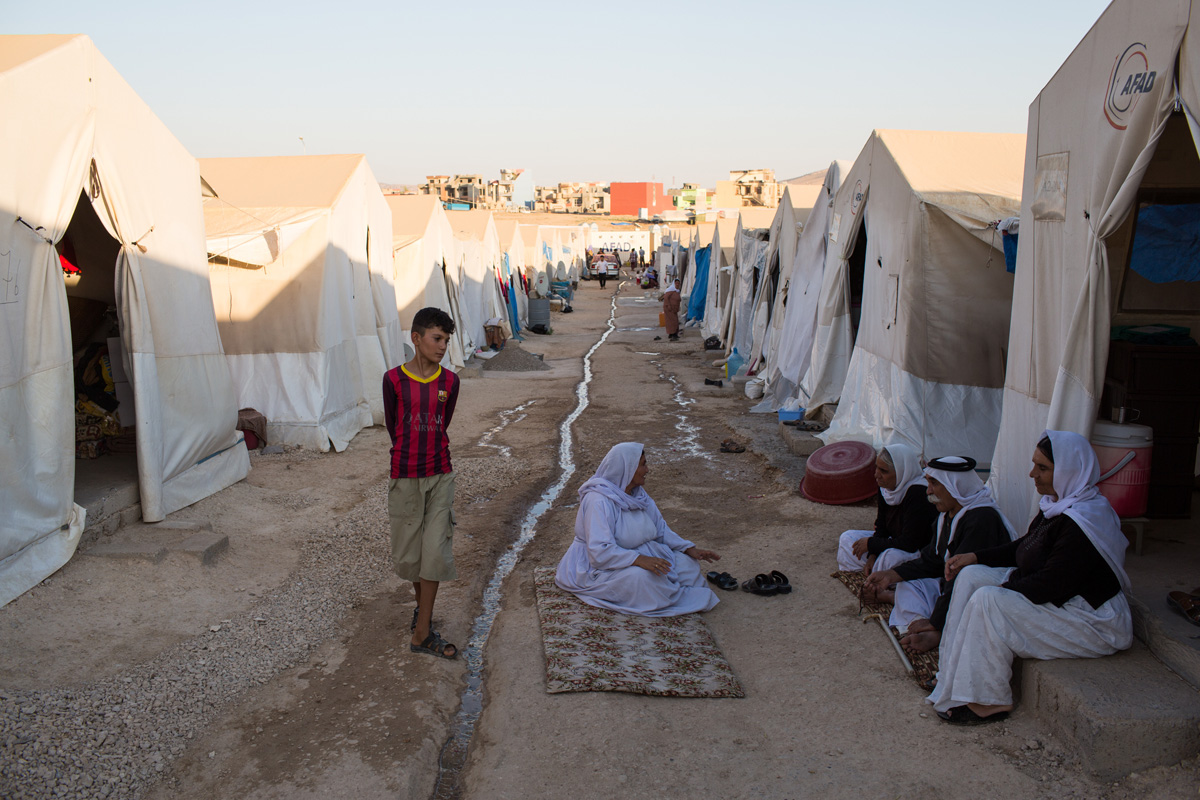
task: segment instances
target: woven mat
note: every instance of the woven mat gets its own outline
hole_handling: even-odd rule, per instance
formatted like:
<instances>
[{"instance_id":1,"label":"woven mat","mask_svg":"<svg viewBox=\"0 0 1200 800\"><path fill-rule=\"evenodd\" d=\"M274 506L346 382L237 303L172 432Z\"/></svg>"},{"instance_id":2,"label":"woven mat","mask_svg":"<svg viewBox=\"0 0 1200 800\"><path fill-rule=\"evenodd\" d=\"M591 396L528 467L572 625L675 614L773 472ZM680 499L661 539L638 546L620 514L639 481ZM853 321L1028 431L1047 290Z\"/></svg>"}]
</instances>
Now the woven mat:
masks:
<instances>
[{"instance_id":1,"label":"woven mat","mask_svg":"<svg viewBox=\"0 0 1200 800\"><path fill-rule=\"evenodd\" d=\"M554 584L554 568L540 567L533 572L546 661L546 692L620 691L648 695L684 697L745 697L740 684L698 613L664 618L632 616L590 606Z\"/></svg>"},{"instance_id":2,"label":"woven mat","mask_svg":"<svg viewBox=\"0 0 1200 800\"><path fill-rule=\"evenodd\" d=\"M907 654L914 669L913 678L923 690L932 691L933 681L938 669L938 648L927 652L918 654ZM858 601L862 587L865 582L865 576L861 570L835 572L830 575L846 586ZM881 614L885 619L891 615L892 603L867 604L860 604L860 614ZM893 626L889 626L893 634L899 639L898 630Z\"/></svg>"}]
</instances>

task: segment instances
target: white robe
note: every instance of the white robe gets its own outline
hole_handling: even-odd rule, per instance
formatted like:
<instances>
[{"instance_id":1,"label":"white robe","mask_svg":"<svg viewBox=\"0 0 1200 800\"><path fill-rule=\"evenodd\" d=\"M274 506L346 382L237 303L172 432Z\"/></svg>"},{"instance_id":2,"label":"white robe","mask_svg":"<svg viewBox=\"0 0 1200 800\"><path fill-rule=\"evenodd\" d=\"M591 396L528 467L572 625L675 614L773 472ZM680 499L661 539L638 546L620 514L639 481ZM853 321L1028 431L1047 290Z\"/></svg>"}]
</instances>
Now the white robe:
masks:
<instances>
[{"instance_id":1,"label":"white robe","mask_svg":"<svg viewBox=\"0 0 1200 800\"><path fill-rule=\"evenodd\" d=\"M1034 604L1021 593L1000 587L1013 569L970 565L960 572L955 581L945 627L939 646L939 668L935 690L925 700L940 712L972 702L989 705L1012 705L1011 679L1013 658L1053 659L1105 656L1127 648L1132 644L1132 622L1125 594L1120 591L1096 610L1078 595L1059 608L1052 603Z\"/></svg>"},{"instance_id":2,"label":"white robe","mask_svg":"<svg viewBox=\"0 0 1200 800\"><path fill-rule=\"evenodd\" d=\"M707 586L697 561L682 552L694 546L671 530L651 500L645 510L621 510L602 494L594 492L582 497L576 523L575 539L558 564L555 584L591 605L633 615L663 617L709 610L720 601ZM674 564L668 575L660 576L632 564L639 555L664 559Z\"/></svg>"}]
</instances>

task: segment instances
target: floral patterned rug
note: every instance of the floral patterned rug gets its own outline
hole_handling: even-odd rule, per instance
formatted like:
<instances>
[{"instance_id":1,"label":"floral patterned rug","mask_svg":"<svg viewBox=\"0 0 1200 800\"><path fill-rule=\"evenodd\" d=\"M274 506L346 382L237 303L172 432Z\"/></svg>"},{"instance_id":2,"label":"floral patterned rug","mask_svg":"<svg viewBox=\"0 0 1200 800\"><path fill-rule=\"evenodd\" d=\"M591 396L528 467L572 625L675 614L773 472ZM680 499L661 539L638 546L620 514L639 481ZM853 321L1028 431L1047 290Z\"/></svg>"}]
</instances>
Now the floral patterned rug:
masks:
<instances>
[{"instance_id":1,"label":"floral patterned rug","mask_svg":"<svg viewBox=\"0 0 1200 800\"><path fill-rule=\"evenodd\" d=\"M835 572L830 575L847 587L859 601L859 612L860 616L865 612L869 614L881 614L885 620L891 615L892 603L866 604L861 602L861 590L866 578L861 570ZM925 691L932 691L938 667L939 652L937 648L927 652L907 655L914 669L913 679ZM894 636L899 637L897 629L893 626L889 626Z\"/></svg>"},{"instance_id":2,"label":"floral patterned rug","mask_svg":"<svg viewBox=\"0 0 1200 800\"><path fill-rule=\"evenodd\" d=\"M698 613L666 618L651 618L627 615L589 605L554 585L554 568L542 567L533 570L546 662L546 692L620 691L648 695L684 697L744 697L743 689Z\"/></svg>"}]
</instances>

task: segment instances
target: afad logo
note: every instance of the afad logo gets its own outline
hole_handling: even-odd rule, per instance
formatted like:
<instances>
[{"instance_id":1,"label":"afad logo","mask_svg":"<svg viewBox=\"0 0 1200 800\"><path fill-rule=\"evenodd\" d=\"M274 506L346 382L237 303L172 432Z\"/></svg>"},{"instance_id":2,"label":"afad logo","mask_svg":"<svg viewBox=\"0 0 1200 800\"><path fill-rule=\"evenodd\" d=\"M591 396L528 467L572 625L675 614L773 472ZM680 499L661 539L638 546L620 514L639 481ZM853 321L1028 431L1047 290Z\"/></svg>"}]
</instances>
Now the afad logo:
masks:
<instances>
[{"instance_id":1,"label":"afad logo","mask_svg":"<svg viewBox=\"0 0 1200 800\"><path fill-rule=\"evenodd\" d=\"M851 198L851 215L856 215L861 205L864 195L862 180L858 180L854 188L854 191Z\"/></svg>"},{"instance_id":2,"label":"afad logo","mask_svg":"<svg viewBox=\"0 0 1200 800\"><path fill-rule=\"evenodd\" d=\"M1125 130L1141 95L1148 93L1153 89L1157 73L1150 70L1146 45L1134 42L1115 61L1110 78L1104 104L1104 111L1107 121L1117 130Z\"/></svg>"}]
</instances>

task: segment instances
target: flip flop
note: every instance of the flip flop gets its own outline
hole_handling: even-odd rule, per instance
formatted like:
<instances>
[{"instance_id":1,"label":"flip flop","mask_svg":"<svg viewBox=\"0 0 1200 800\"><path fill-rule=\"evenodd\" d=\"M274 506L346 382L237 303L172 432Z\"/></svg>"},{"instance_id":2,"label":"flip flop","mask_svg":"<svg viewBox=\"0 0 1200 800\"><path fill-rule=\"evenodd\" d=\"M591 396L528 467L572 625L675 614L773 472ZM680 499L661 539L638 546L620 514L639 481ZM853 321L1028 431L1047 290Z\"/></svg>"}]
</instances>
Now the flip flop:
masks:
<instances>
[{"instance_id":1,"label":"flip flop","mask_svg":"<svg viewBox=\"0 0 1200 800\"><path fill-rule=\"evenodd\" d=\"M456 659L458 654L458 647L444 640L440 635L435 632L431 631L419 646L410 643L410 651L420 653L427 653L443 659L452 660ZM446 654L446 648L454 648L453 654Z\"/></svg>"},{"instance_id":2,"label":"flip flop","mask_svg":"<svg viewBox=\"0 0 1200 800\"><path fill-rule=\"evenodd\" d=\"M1010 712L1004 711L987 716L979 716L966 705L951 708L945 712L937 712L938 717L949 723L957 725L970 726L988 724L1001 721L1008 718Z\"/></svg>"},{"instance_id":3,"label":"flip flop","mask_svg":"<svg viewBox=\"0 0 1200 800\"><path fill-rule=\"evenodd\" d=\"M1173 591L1168 594L1167 599L1168 603L1182 613L1188 621L1195 625L1200 625L1200 599L1191 594L1180 591Z\"/></svg>"},{"instance_id":4,"label":"flip flop","mask_svg":"<svg viewBox=\"0 0 1200 800\"><path fill-rule=\"evenodd\" d=\"M706 574L706 578L723 590L735 590L739 587L737 580L727 572L721 572L711 571Z\"/></svg>"},{"instance_id":5,"label":"flip flop","mask_svg":"<svg viewBox=\"0 0 1200 800\"><path fill-rule=\"evenodd\" d=\"M786 575L777 570L774 570L769 573L768 577L774 582L778 593L786 594L791 592L792 588Z\"/></svg>"},{"instance_id":6,"label":"flip flop","mask_svg":"<svg viewBox=\"0 0 1200 800\"><path fill-rule=\"evenodd\" d=\"M778 586L766 574L758 574L753 578L742 583L742 589L747 592L764 596L770 596L778 593Z\"/></svg>"},{"instance_id":7,"label":"flip flop","mask_svg":"<svg viewBox=\"0 0 1200 800\"><path fill-rule=\"evenodd\" d=\"M720 446L720 451L727 453L741 453L745 452L745 446L732 439L725 439Z\"/></svg>"}]
</instances>

